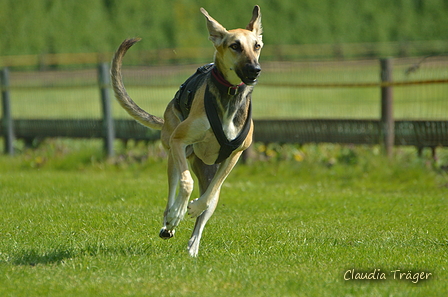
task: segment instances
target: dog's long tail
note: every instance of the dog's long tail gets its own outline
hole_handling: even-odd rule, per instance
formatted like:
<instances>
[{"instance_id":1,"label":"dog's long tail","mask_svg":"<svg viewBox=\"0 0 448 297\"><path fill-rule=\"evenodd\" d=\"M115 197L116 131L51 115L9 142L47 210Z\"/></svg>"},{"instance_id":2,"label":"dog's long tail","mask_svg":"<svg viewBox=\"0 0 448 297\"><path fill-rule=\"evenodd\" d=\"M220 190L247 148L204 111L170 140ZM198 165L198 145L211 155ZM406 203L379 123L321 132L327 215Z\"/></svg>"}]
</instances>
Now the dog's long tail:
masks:
<instances>
[{"instance_id":1,"label":"dog's long tail","mask_svg":"<svg viewBox=\"0 0 448 297\"><path fill-rule=\"evenodd\" d=\"M116 52L114 56L112 61L111 76L112 84L115 96L122 107L136 120L143 125L151 128L160 130L164 123L164 119L150 114L139 107L131 98L128 94L124 86L122 76L121 70L122 66L122 60L125 54L130 47L137 42L141 40L140 38L133 38L124 40Z\"/></svg>"}]
</instances>

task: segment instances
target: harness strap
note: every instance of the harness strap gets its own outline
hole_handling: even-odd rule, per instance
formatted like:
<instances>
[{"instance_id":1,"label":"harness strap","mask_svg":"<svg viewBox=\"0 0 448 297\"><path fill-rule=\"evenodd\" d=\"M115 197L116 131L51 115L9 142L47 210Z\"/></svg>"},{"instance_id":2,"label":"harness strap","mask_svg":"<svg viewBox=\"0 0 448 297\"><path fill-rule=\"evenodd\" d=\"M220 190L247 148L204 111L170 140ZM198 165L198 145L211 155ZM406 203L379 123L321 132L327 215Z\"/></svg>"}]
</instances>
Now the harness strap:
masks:
<instances>
[{"instance_id":1,"label":"harness strap","mask_svg":"<svg viewBox=\"0 0 448 297\"><path fill-rule=\"evenodd\" d=\"M248 115L245 123L239 135L234 139L230 141L227 138L222 128L222 124L219 118L216 107L214 103L213 96L209 91L209 87L207 85L204 98L204 104L207 117L210 123L212 129L221 147L220 148L219 154L214 164L219 164L230 156L233 151L240 147L246 138L249 132L251 123L251 100L249 103Z\"/></svg>"},{"instance_id":2,"label":"harness strap","mask_svg":"<svg viewBox=\"0 0 448 297\"><path fill-rule=\"evenodd\" d=\"M193 99L199 86L204 80L207 74L211 71L210 77L211 81L221 94L225 94L230 96L234 96L242 92L246 86L243 82L238 85L233 85L228 82L217 69L213 63L198 67L198 70L183 83L175 95L175 106L182 116L182 121L188 117ZM219 164L230 156L233 151L240 147L249 133L251 121L251 101L249 102L248 115L244 124L243 128L238 136L229 142L222 128L222 124L219 118L216 105L216 100L209 90L209 86L207 84L204 97L204 102L206 114L216 138L220 145L220 152L214 164Z\"/></svg>"},{"instance_id":3,"label":"harness strap","mask_svg":"<svg viewBox=\"0 0 448 297\"><path fill-rule=\"evenodd\" d=\"M212 69L215 64L211 63L205 65L198 68L196 72L187 79L179 88L175 95L175 106L178 111L180 111L182 118L181 120L185 120L188 117L195 94L199 86L204 80L206 76Z\"/></svg>"}]
</instances>

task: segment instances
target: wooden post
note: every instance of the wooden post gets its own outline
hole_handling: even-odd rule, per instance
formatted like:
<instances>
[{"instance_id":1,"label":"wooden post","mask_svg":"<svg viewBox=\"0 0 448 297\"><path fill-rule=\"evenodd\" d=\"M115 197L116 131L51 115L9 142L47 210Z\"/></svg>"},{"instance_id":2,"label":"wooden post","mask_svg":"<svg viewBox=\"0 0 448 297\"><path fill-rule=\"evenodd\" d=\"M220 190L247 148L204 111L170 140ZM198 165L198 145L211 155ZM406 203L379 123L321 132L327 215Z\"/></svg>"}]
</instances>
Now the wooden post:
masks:
<instances>
[{"instance_id":1,"label":"wooden post","mask_svg":"<svg viewBox=\"0 0 448 297\"><path fill-rule=\"evenodd\" d=\"M109 85L110 85L108 64L104 63L100 63L98 69L98 73L100 90L101 96L103 128L104 144L104 148L109 158L110 157L114 156L114 152L113 145L115 139L115 135L114 122L112 112L112 107L109 94Z\"/></svg>"},{"instance_id":2,"label":"wooden post","mask_svg":"<svg viewBox=\"0 0 448 297\"><path fill-rule=\"evenodd\" d=\"M249 163L250 161L254 159L254 153L255 155L254 148L253 144L252 144L245 150L244 150L241 156L242 163L245 164Z\"/></svg>"},{"instance_id":3,"label":"wooden post","mask_svg":"<svg viewBox=\"0 0 448 297\"><path fill-rule=\"evenodd\" d=\"M4 140L4 154L14 155L14 149L13 145L14 139L14 133L13 120L11 110L10 98L9 83L9 73L8 68L4 68L1 72L1 82L2 104L2 121Z\"/></svg>"},{"instance_id":4,"label":"wooden post","mask_svg":"<svg viewBox=\"0 0 448 297\"><path fill-rule=\"evenodd\" d=\"M393 87L389 84L393 82L392 73L392 58L380 59L381 71L381 80L382 84L381 89L381 120L382 142L384 146L386 154L389 158L392 157L395 135L394 127L393 106Z\"/></svg>"}]
</instances>

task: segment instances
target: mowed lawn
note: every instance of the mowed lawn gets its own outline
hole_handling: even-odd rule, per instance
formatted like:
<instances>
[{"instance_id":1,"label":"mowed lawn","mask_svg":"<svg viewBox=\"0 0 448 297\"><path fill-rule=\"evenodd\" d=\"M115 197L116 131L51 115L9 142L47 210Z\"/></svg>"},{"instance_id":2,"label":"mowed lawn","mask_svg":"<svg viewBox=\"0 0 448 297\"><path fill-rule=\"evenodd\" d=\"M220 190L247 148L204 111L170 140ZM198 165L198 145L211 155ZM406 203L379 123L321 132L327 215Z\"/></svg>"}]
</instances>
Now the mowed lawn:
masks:
<instances>
[{"instance_id":1,"label":"mowed lawn","mask_svg":"<svg viewBox=\"0 0 448 297\"><path fill-rule=\"evenodd\" d=\"M0 156L0 296L442 296L448 292L447 174L428 159L417 159L414 152L398 149L394 161L389 164L375 148L355 148L335 146L305 146L301 148L257 147L257 152L264 152L269 160L238 164L223 187L219 207L206 227L198 259L189 258L186 245L195 221L187 217L178 228L175 238L163 241L158 236L166 200L166 160L152 157L143 162L137 161L130 152L123 152L115 160L101 160L100 148L66 147L55 141L44 151L24 152L15 158ZM385 280L353 280L362 273Z\"/></svg>"}]
</instances>

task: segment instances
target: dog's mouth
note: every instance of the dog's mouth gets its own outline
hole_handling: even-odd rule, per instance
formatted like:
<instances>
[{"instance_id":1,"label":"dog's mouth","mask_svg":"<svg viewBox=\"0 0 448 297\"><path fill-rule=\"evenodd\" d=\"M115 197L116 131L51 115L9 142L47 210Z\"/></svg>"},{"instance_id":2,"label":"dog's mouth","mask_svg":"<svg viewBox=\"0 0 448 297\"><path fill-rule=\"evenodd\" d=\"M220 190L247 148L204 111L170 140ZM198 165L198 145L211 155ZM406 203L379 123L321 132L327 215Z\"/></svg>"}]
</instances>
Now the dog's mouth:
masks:
<instances>
[{"instance_id":1,"label":"dog's mouth","mask_svg":"<svg viewBox=\"0 0 448 297\"><path fill-rule=\"evenodd\" d=\"M257 83L258 79L254 77L245 77L245 78L241 80L247 85L255 85Z\"/></svg>"}]
</instances>

